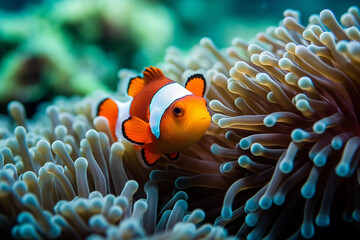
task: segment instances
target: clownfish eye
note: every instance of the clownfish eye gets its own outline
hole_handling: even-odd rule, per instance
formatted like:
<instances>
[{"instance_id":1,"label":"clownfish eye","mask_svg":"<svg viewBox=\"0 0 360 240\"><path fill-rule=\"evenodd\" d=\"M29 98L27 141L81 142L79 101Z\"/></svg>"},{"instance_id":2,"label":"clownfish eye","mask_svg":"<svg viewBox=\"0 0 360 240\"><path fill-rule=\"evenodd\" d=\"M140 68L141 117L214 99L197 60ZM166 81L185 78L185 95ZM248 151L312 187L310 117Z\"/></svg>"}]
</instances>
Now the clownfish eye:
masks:
<instances>
[{"instance_id":1,"label":"clownfish eye","mask_svg":"<svg viewBox=\"0 0 360 240\"><path fill-rule=\"evenodd\" d=\"M173 108L173 113L175 117L182 117L184 114L185 110L183 105L179 103L178 103L174 105Z\"/></svg>"},{"instance_id":2,"label":"clownfish eye","mask_svg":"<svg viewBox=\"0 0 360 240\"><path fill-rule=\"evenodd\" d=\"M181 113L181 109L179 107L175 107L174 109L174 113L177 115L179 115Z\"/></svg>"}]
</instances>

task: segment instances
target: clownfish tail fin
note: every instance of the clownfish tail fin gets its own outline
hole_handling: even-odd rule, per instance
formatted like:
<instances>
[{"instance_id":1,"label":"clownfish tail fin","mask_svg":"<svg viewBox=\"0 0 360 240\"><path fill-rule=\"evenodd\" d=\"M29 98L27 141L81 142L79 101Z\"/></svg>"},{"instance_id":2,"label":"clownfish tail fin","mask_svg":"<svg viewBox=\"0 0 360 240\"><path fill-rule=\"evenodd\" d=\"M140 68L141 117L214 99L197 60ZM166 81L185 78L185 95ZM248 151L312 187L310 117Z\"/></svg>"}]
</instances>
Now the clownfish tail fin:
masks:
<instances>
[{"instance_id":1,"label":"clownfish tail fin","mask_svg":"<svg viewBox=\"0 0 360 240\"><path fill-rule=\"evenodd\" d=\"M147 82L148 82L152 81L156 79L160 79L165 77L162 71L158 68L151 66L150 67L150 68L148 67L147 66L143 72L144 77L142 78Z\"/></svg>"},{"instance_id":2,"label":"clownfish tail fin","mask_svg":"<svg viewBox=\"0 0 360 240\"><path fill-rule=\"evenodd\" d=\"M116 125L119 111L117 103L113 99L109 98L105 98L98 104L97 111L96 115L105 117L108 121L110 129L111 132L113 137L115 140L117 139L115 131L116 131Z\"/></svg>"}]
</instances>

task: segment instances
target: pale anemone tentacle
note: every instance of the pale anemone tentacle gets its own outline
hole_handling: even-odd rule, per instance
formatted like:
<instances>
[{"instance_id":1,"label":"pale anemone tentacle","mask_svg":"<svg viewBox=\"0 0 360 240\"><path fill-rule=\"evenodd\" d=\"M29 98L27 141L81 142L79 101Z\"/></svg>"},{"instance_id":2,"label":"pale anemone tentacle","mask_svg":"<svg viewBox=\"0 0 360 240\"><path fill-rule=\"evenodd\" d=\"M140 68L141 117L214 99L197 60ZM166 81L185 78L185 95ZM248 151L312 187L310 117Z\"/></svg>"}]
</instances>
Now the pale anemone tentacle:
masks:
<instances>
[{"instance_id":1,"label":"pale anemone tentacle","mask_svg":"<svg viewBox=\"0 0 360 240\"><path fill-rule=\"evenodd\" d=\"M85 121L80 121L73 117L76 113L70 111L67 116L59 113L57 107L49 107L47 112L50 119L50 124L44 126L43 131L27 131L24 126L27 121L22 114L13 114L17 125L12 136L6 141L1 149L0 159L1 163L0 176L0 206L11 206L1 210L1 226L1 230L5 236L22 239L27 238L37 239L65 237L74 239L93 238L119 238L155 237L159 239L168 239L174 236L181 238L199 236L208 239L214 238L227 240L228 232L222 227L203 224L205 213L201 209L188 210L187 195L183 192L163 194L156 182L147 182L150 171L144 166L139 157L128 143L116 142L110 145L111 136L108 132L107 122L98 122L94 123L101 132L94 131L90 121L86 121L89 117L84 115L79 118ZM130 180L140 172L145 176L139 179L141 186L134 180ZM14 106L22 109L21 102ZM215 172L219 164L213 167ZM164 201L164 196L170 198ZM188 158L185 163L192 160ZM73 154L77 147L77 153ZM45 131L46 135L42 136Z\"/></svg>"},{"instance_id":2,"label":"pale anemone tentacle","mask_svg":"<svg viewBox=\"0 0 360 240\"><path fill-rule=\"evenodd\" d=\"M356 201L358 196L359 158L358 138L360 134L359 85L359 8L351 7L341 18L340 24L330 10L324 10L318 15L311 15L308 26L300 23L299 12L288 10L284 12L284 18L279 27L269 27L266 32L256 35L260 43L246 43L238 38L233 40L232 47L223 52L216 48L215 44L206 38L201 41L201 45L216 59L211 68L207 68L212 84L211 89L205 97L210 100L209 106L212 111L212 120L219 128L210 130L222 135L223 139L211 145L211 151L224 159L219 167L219 171L223 178L233 181L225 194L221 214L217 221L229 227L233 221L239 224L236 230L239 238L255 239L260 238L272 239L280 237L295 237L301 235L305 238L313 238L319 227L324 227L329 224L333 202L344 204L343 217L348 222L359 222L358 205ZM198 189L200 183L212 178L205 171L202 176L188 177L179 176L176 181L179 184L185 180L187 193L191 196L192 188ZM171 173L179 174L169 167L168 171L153 172L153 177L159 181L172 180ZM292 214L303 215L302 224L285 230L284 223L290 224ZM268 172L267 178L257 186L246 182L247 178L254 177ZM254 186L255 194L247 194L243 190ZM238 218L240 212L245 208L245 218ZM343 219L330 219L338 223L345 224ZM218 186L222 190L225 186L219 181ZM341 188L344 184L353 187ZM215 187L209 185L208 192ZM197 61L190 54L191 61ZM229 69L228 74L222 69Z\"/></svg>"},{"instance_id":3,"label":"pale anemone tentacle","mask_svg":"<svg viewBox=\"0 0 360 240\"><path fill-rule=\"evenodd\" d=\"M346 27L354 27L356 17L348 13L341 19L346 22L345 29L340 25L330 11L324 10L318 18L312 17L313 24L303 28L294 17L287 16L284 21L284 25L257 36L258 40L271 45L272 53L268 54L266 49L253 48L257 45L250 45L248 52L252 63L241 61L235 64L235 68L231 69L227 88L234 97L245 97L246 103L255 111L250 115L244 115L245 108L235 108L230 103L213 102L209 105L212 110L220 113L213 116L214 123L223 129L227 129L232 134L244 136L235 140L233 147L251 151L239 153L239 165L246 170L250 170L254 173L269 171L269 168L255 170L254 166L262 166L263 162L275 166L275 162L267 161L273 156L278 160L273 176L268 185L264 182L260 192L252 198L254 202L248 208L246 223L237 234L241 238L247 234L248 239L267 236L272 238L278 228L276 222L271 230L268 212L262 212L262 209L272 209L272 202L284 207L276 210L280 215L294 202L286 197L291 189L308 179L302 190L295 199L301 200L301 198L316 199L306 203L304 221L300 233L307 238L311 238L315 233L315 226L310 222L316 222L317 226L328 226L330 207L338 181L350 181L352 176L358 172L358 137L352 137L360 134L358 121L360 114L357 103L359 99L358 88L359 81L358 66L346 51L338 51L337 41L354 39L356 30L347 31ZM236 194L232 185L226 193L221 216L225 219L231 219L232 215L231 205ZM319 174L319 168L333 172L323 192L315 186L326 180L327 174ZM283 155L268 155L270 150L279 151L283 145L289 146ZM315 204L322 200L318 216L314 215ZM262 86L267 93L267 102L263 102L264 94L257 86ZM214 146L211 151L222 156L226 150L219 151ZM285 59L277 55L280 49L290 58ZM223 171L230 167L232 172L235 165L225 165L221 166ZM264 148L267 138L272 139L273 144ZM313 162L305 161L307 151ZM242 84L236 84L232 79L240 80ZM258 154L266 149L267 155ZM334 93L340 89L342 96ZM260 102L265 108L255 105ZM244 188L251 187L251 184L245 184ZM238 201L238 208L243 205ZM218 61L224 63L223 57ZM356 208L353 202L351 209ZM326 140L320 145L321 139ZM238 111L238 117L233 113ZM241 184L237 189L243 189ZM245 135L241 131L248 131ZM330 31L325 30L325 25ZM273 68L280 70L275 72ZM248 127L252 125L258 128ZM249 225L255 228L249 229ZM220 55L214 54L216 58ZM238 184L242 181L240 177Z\"/></svg>"}]
</instances>

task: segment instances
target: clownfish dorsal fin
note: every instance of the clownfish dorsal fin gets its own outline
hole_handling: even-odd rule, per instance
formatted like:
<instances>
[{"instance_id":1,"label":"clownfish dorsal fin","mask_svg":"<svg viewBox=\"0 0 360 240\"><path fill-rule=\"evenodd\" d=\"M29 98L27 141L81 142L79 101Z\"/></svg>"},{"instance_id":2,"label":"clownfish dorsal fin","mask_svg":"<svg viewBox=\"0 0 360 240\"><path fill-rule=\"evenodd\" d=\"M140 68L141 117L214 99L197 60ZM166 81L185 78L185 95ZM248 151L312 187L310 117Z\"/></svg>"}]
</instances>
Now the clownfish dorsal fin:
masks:
<instances>
[{"instance_id":1,"label":"clownfish dorsal fin","mask_svg":"<svg viewBox=\"0 0 360 240\"><path fill-rule=\"evenodd\" d=\"M130 116L129 118L122 123L122 132L124 137L131 142L135 144L142 145L152 143L153 139L152 138L152 134L149 123L146 122L139 118L135 116Z\"/></svg>"},{"instance_id":2,"label":"clownfish dorsal fin","mask_svg":"<svg viewBox=\"0 0 360 240\"><path fill-rule=\"evenodd\" d=\"M113 99L109 98L105 98L100 102L98 106L96 115L105 117L107 119L109 124L110 130L114 139L116 140L117 138L115 133L117 120L118 118L118 113L119 111L117 103Z\"/></svg>"},{"instance_id":3,"label":"clownfish dorsal fin","mask_svg":"<svg viewBox=\"0 0 360 240\"><path fill-rule=\"evenodd\" d=\"M140 77L138 76L131 78L129 81L127 92L128 95L132 97L136 96L145 86L146 85L146 81Z\"/></svg>"},{"instance_id":4,"label":"clownfish dorsal fin","mask_svg":"<svg viewBox=\"0 0 360 240\"><path fill-rule=\"evenodd\" d=\"M158 152L154 151L149 147L145 147L141 149L141 154L144 161L147 166L152 166L160 159L162 154Z\"/></svg>"},{"instance_id":5,"label":"clownfish dorsal fin","mask_svg":"<svg viewBox=\"0 0 360 240\"><path fill-rule=\"evenodd\" d=\"M130 79L129 82L127 92L128 95L133 97L137 95L149 82L160 79L165 78L165 77L162 71L158 68L152 67L152 65L149 69L147 66L143 72L143 77L137 76Z\"/></svg>"},{"instance_id":6,"label":"clownfish dorsal fin","mask_svg":"<svg viewBox=\"0 0 360 240\"><path fill-rule=\"evenodd\" d=\"M178 152L173 152L175 153L170 153L165 155L167 156L169 160L174 161L178 159L180 155L180 153Z\"/></svg>"},{"instance_id":7,"label":"clownfish dorsal fin","mask_svg":"<svg viewBox=\"0 0 360 240\"><path fill-rule=\"evenodd\" d=\"M165 78L165 77L162 71L158 68L152 66L151 65L149 69L147 66L143 72L143 78L145 81L146 82L151 82L151 81L160 79Z\"/></svg>"},{"instance_id":8,"label":"clownfish dorsal fin","mask_svg":"<svg viewBox=\"0 0 360 240\"><path fill-rule=\"evenodd\" d=\"M186 85L185 83L185 88L194 94L194 95L202 97L204 96L206 87L206 82L204 76L201 74L192 74L187 80Z\"/></svg>"}]
</instances>

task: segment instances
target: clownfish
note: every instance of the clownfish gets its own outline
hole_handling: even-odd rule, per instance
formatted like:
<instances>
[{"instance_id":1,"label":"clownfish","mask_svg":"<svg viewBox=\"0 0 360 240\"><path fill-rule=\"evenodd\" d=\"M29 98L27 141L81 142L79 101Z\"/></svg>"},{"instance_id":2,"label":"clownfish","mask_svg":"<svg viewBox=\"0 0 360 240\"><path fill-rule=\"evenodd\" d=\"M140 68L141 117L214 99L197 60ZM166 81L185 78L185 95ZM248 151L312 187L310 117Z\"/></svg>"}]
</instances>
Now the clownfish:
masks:
<instances>
[{"instance_id":1,"label":"clownfish","mask_svg":"<svg viewBox=\"0 0 360 240\"><path fill-rule=\"evenodd\" d=\"M97 115L106 117L114 139L128 140L135 145L137 149L141 148L141 154L145 163L150 166L154 165L164 153L171 160L176 160L179 156L179 151L195 143L200 140L210 125L211 118L206 106L206 101L203 97L205 92L206 82L202 74L195 74L190 76L187 80L185 87L164 76L163 72L159 68L151 67L143 70L143 77L138 76L130 79L127 91L130 98L127 102L121 102L111 98L105 98L98 106Z\"/></svg>"}]
</instances>

